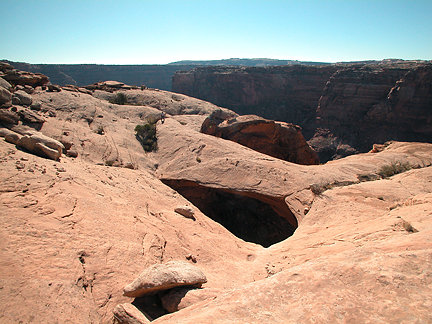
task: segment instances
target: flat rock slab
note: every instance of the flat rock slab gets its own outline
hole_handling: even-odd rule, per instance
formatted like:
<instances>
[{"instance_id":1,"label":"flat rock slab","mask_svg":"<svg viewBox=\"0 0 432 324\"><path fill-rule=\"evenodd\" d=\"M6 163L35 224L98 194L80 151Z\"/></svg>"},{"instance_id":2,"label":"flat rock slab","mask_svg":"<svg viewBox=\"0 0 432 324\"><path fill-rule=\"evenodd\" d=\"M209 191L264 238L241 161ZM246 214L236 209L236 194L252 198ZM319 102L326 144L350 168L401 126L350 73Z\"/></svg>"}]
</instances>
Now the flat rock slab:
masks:
<instances>
[{"instance_id":1,"label":"flat rock slab","mask_svg":"<svg viewBox=\"0 0 432 324\"><path fill-rule=\"evenodd\" d=\"M156 264L146 269L140 274L138 278L124 288L124 296L133 297L139 297L148 294L181 286L200 286L207 281L205 274L197 267L182 261L171 261L165 264Z\"/></svg>"},{"instance_id":2,"label":"flat rock slab","mask_svg":"<svg viewBox=\"0 0 432 324\"><path fill-rule=\"evenodd\" d=\"M187 218L195 219L194 214L195 216L195 212L193 208L188 206L179 206L175 208L175 212Z\"/></svg>"}]
</instances>

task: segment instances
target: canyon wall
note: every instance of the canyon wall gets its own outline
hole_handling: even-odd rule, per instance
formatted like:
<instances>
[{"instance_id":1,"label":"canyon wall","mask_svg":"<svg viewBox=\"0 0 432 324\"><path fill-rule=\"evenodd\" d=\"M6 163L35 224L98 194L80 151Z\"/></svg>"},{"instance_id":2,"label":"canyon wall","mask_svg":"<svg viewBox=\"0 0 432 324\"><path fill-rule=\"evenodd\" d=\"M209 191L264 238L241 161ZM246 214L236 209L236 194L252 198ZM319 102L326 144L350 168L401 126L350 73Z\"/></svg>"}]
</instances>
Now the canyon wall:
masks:
<instances>
[{"instance_id":1,"label":"canyon wall","mask_svg":"<svg viewBox=\"0 0 432 324\"><path fill-rule=\"evenodd\" d=\"M3 61L10 64L19 70L28 71L34 73L41 73L49 77L51 83L62 86L70 84L77 86L81 86L93 84L100 81L113 80L119 81L129 85L136 86L144 85L150 88L155 88L165 90L171 90L171 85L172 75L178 70L187 70L192 68L196 65L108 65L86 64L32 64L19 62Z\"/></svg>"},{"instance_id":2,"label":"canyon wall","mask_svg":"<svg viewBox=\"0 0 432 324\"><path fill-rule=\"evenodd\" d=\"M390 140L397 140L425 142L432 142L432 64L406 63L405 64L352 66L339 70L332 76L324 89L318 104L316 115L317 119L317 125L327 129L350 145L361 151L368 151L374 143L383 143Z\"/></svg>"},{"instance_id":3,"label":"canyon wall","mask_svg":"<svg viewBox=\"0 0 432 324\"><path fill-rule=\"evenodd\" d=\"M188 71L176 72L173 77L172 91L209 101L223 107L228 107L240 114L254 114L270 119L289 122L303 126L310 124L315 118L315 113L322 91L330 77L337 71L337 67L333 65L317 66L293 65L289 66L261 67L198 67Z\"/></svg>"},{"instance_id":4,"label":"canyon wall","mask_svg":"<svg viewBox=\"0 0 432 324\"><path fill-rule=\"evenodd\" d=\"M394 140L432 142L432 133L430 113L432 108L432 64L427 61L384 60L380 62L349 63L318 66L307 66L301 65L269 67L198 67L188 71L178 71L173 77L173 91L202 99L233 110L240 114L255 114L266 118L293 123L301 126L305 137L318 152L322 161L370 150L373 144Z\"/></svg>"}]
</instances>

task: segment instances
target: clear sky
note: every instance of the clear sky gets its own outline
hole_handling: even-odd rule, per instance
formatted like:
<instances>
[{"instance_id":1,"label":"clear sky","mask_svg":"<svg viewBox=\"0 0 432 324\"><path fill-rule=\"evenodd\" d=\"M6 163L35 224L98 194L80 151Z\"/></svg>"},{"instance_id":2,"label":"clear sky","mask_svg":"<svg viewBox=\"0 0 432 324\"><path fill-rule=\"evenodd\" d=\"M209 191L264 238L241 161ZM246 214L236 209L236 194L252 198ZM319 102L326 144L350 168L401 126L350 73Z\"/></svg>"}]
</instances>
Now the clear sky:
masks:
<instances>
[{"instance_id":1,"label":"clear sky","mask_svg":"<svg viewBox=\"0 0 432 324\"><path fill-rule=\"evenodd\" d=\"M151 0L67 0L0 0L0 59L33 63L88 63L111 64L163 64L175 61L238 58L266 58L332 62L393 58L432 60L432 0L320 0L230 0Z\"/></svg>"}]
</instances>

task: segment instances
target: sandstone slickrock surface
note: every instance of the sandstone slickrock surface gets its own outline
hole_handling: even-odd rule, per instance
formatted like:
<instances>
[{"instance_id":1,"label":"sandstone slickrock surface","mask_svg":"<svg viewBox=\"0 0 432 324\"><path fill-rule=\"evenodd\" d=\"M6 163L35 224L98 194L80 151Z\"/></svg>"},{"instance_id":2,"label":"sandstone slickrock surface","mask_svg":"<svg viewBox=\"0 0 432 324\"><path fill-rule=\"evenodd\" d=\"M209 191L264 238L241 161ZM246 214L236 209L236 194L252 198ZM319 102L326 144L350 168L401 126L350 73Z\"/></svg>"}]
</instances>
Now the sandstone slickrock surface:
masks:
<instances>
[{"instance_id":1,"label":"sandstone slickrock surface","mask_svg":"<svg viewBox=\"0 0 432 324\"><path fill-rule=\"evenodd\" d=\"M150 323L150 322L144 314L132 304L125 303L125 304L118 305L115 307L113 312L116 320L117 320L119 324L139 324Z\"/></svg>"},{"instance_id":2,"label":"sandstone slickrock surface","mask_svg":"<svg viewBox=\"0 0 432 324\"><path fill-rule=\"evenodd\" d=\"M193 263L192 255L207 279L204 290L217 291L217 297L195 301L173 314L160 313L153 323L295 323L330 322L334 323L365 322L431 322L432 202L432 144L392 142L376 152L353 155L321 165L299 165L257 152L232 141L200 133L197 126L218 107L203 101L163 91L146 90L125 90L128 97L153 104L112 105L97 89L93 94L71 91L47 92L36 88L32 99L41 103L41 113L46 120L40 127L40 133L59 141L67 140L79 154L74 158L62 155L57 162L38 156L0 140L0 217L2 225L0 229L0 321L4 323L113 323L116 305L137 304L135 299L123 295L123 288L147 267L176 260ZM135 137L134 128L151 116L160 116L162 110L168 114L164 124L157 123L158 151L145 153ZM391 167L395 162L408 166L405 172L383 179L379 176L381 168ZM174 210L179 206L194 207L196 222L178 215ZM143 297L153 307L151 296ZM22 129L20 124L12 127L11 131ZM236 227L223 226L225 220ZM97 132L101 125L104 130L103 135ZM235 233L235 227L247 233ZM131 162L136 168L125 168Z\"/></svg>"},{"instance_id":3,"label":"sandstone slickrock surface","mask_svg":"<svg viewBox=\"0 0 432 324\"><path fill-rule=\"evenodd\" d=\"M224 120L218 123L212 114L204 122L201 128L201 132L233 141L262 153L287 161L295 163L308 165L319 164L319 159L317 154L307 143L302 134L299 126L287 123L271 121L255 115L246 115Z\"/></svg>"},{"instance_id":4,"label":"sandstone slickrock surface","mask_svg":"<svg viewBox=\"0 0 432 324\"><path fill-rule=\"evenodd\" d=\"M131 283L126 286L123 291L125 296L132 297L140 297L144 295L181 286L196 286L200 287L202 284L207 282L206 276L198 267L194 266L189 263L181 261L171 261L164 264L157 264L145 270Z\"/></svg>"},{"instance_id":5,"label":"sandstone slickrock surface","mask_svg":"<svg viewBox=\"0 0 432 324\"><path fill-rule=\"evenodd\" d=\"M184 308L200 303L204 301L209 301L217 297L222 292L217 289L195 289L177 288L171 290L168 294L164 295L161 299L162 301L162 305L168 312L172 313Z\"/></svg>"}]
</instances>

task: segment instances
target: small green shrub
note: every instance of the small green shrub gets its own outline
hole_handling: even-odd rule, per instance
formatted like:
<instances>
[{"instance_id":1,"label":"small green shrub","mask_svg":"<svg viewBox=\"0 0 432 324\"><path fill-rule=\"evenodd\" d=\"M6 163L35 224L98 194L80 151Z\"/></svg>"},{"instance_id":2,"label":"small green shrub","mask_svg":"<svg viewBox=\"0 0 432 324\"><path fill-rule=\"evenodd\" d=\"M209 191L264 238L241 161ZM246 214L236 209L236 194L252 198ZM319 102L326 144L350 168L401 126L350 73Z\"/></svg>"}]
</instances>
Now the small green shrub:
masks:
<instances>
[{"instance_id":1,"label":"small green shrub","mask_svg":"<svg viewBox=\"0 0 432 324\"><path fill-rule=\"evenodd\" d=\"M317 183L310 185L309 189L316 195L321 195L324 191L339 187L342 187L350 185L357 183L358 182L350 181L335 181L331 183L325 183L317 184Z\"/></svg>"},{"instance_id":2,"label":"small green shrub","mask_svg":"<svg viewBox=\"0 0 432 324\"><path fill-rule=\"evenodd\" d=\"M407 162L403 162L397 161L387 165L383 165L378 172L378 176L379 175L384 179L393 176L393 175L405 172L411 169L411 165Z\"/></svg>"},{"instance_id":3,"label":"small green shrub","mask_svg":"<svg viewBox=\"0 0 432 324\"><path fill-rule=\"evenodd\" d=\"M124 105L128 103L128 99L126 94L124 93L118 92L115 97L109 100L110 103L121 105Z\"/></svg>"},{"instance_id":4,"label":"small green shrub","mask_svg":"<svg viewBox=\"0 0 432 324\"><path fill-rule=\"evenodd\" d=\"M104 127L101 125L100 125L95 132L96 133L100 135L104 135L105 134Z\"/></svg>"},{"instance_id":5,"label":"small green shrub","mask_svg":"<svg viewBox=\"0 0 432 324\"><path fill-rule=\"evenodd\" d=\"M376 180L380 178L381 177L375 174L358 174L357 177L360 182L371 181Z\"/></svg>"},{"instance_id":6,"label":"small green shrub","mask_svg":"<svg viewBox=\"0 0 432 324\"><path fill-rule=\"evenodd\" d=\"M157 150L157 131L156 127L157 119L151 118L147 118L147 123L142 125L137 125L134 130L135 130L137 140L139 141L146 152L149 152Z\"/></svg>"},{"instance_id":7,"label":"small green shrub","mask_svg":"<svg viewBox=\"0 0 432 324\"><path fill-rule=\"evenodd\" d=\"M403 221L402 225L405 230L410 233L415 233L419 231L411 225L412 224L404 220Z\"/></svg>"}]
</instances>

